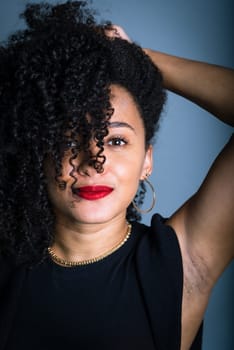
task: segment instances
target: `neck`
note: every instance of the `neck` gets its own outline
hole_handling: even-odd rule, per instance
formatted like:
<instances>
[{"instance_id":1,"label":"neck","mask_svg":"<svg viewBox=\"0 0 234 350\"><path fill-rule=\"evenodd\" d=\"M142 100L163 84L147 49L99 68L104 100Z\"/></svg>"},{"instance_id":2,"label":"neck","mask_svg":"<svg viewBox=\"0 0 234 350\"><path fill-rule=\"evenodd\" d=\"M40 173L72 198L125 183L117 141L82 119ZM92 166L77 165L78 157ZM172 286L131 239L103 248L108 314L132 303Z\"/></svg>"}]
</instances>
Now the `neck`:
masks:
<instances>
[{"instance_id":1,"label":"neck","mask_svg":"<svg viewBox=\"0 0 234 350\"><path fill-rule=\"evenodd\" d=\"M55 240L52 248L55 254L62 259L70 261L80 261L93 259L106 253L120 243L126 236L128 225L125 218L119 218L107 223L97 224L80 224L73 225L62 222L57 222L55 230Z\"/></svg>"}]
</instances>

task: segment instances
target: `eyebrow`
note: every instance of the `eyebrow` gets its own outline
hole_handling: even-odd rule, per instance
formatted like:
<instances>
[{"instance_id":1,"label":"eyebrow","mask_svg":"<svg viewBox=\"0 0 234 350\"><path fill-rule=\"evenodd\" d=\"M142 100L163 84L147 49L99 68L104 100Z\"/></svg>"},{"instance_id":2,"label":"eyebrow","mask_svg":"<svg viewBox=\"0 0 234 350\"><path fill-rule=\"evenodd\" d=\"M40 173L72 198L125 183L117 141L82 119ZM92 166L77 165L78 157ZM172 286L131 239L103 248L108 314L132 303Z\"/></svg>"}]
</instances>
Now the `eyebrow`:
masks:
<instances>
[{"instance_id":1,"label":"eyebrow","mask_svg":"<svg viewBox=\"0 0 234 350\"><path fill-rule=\"evenodd\" d=\"M116 121L114 122L110 122L109 124L109 128L116 128L125 127L131 129L135 134L135 129L129 124L125 122L120 122Z\"/></svg>"}]
</instances>

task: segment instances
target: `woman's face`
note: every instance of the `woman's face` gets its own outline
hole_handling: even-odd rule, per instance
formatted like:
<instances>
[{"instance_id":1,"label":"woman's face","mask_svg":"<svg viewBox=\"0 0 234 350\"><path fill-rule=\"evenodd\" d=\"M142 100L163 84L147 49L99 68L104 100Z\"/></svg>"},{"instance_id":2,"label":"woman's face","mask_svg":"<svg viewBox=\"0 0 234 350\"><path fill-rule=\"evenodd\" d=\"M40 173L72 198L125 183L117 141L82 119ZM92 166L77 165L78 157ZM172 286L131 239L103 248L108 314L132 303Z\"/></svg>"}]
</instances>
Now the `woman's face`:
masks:
<instances>
[{"instance_id":1,"label":"woman's face","mask_svg":"<svg viewBox=\"0 0 234 350\"><path fill-rule=\"evenodd\" d=\"M114 112L110 120L109 132L108 136L104 139L104 153L106 160L103 167L104 171L98 174L95 169L86 163L82 162L81 155L72 163L77 166L82 163L81 169L74 174L77 180L73 191L72 186L74 180L69 174L72 168L69 162L70 153L64 157L63 162L62 176L58 179L66 182L66 190L59 189L58 184L54 179L54 173L48 165L46 171L47 175L49 196L55 211L57 221L63 223L67 222L80 223L91 223L95 224L104 223L122 216L126 218L126 210L136 194L138 188L139 180L145 178L145 174L151 172L152 168L152 146L145 150L145 135L143 123L137 108L131 96L126 90L114 84L111 88L111 103L114 109ZM91 151L95 154L97 150L94 142Z\"/></svg>"}]
</instances>

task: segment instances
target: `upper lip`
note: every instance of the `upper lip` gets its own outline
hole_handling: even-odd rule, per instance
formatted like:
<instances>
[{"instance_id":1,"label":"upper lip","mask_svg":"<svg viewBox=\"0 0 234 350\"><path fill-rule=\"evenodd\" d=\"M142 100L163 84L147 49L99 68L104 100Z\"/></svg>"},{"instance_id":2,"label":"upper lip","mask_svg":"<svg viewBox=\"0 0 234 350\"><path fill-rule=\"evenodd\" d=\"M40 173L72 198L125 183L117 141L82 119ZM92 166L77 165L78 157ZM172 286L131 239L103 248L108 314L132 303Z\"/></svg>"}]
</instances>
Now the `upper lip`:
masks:
<instances>
[{"instance_id":1,"label":"upper lip","mask_svg":"<svg viewBox=\"0 0 234 350\"><path fill-rule=\"evenodd\" d=\"M105 185L88 185L86 186L81 186L73 189L74 192L100 192L113 190L113 188L109 186Z\"/></svg>"}]
</instances>

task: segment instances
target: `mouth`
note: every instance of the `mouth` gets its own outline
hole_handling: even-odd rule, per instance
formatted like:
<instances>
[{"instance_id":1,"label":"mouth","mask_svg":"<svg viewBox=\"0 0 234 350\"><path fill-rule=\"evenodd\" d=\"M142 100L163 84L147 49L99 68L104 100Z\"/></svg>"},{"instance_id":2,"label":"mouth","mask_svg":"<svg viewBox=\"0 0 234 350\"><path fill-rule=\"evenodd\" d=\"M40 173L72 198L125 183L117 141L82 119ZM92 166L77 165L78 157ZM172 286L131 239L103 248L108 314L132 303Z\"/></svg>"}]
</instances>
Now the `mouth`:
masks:
<instances>
[{"instance_id":1,"label":"mouth","mask_svg":"<svg viewBox=\"0 0 234 350\"><path fill-rule=\"evenodd\" d=\"M73 189L73 194L87 200L95 200L103 198L110 194L113 190L113 188L106 186L102 186L97 185L93 186L86 186L80 187L76 189Z\"/></svg>"}]
</instances>

